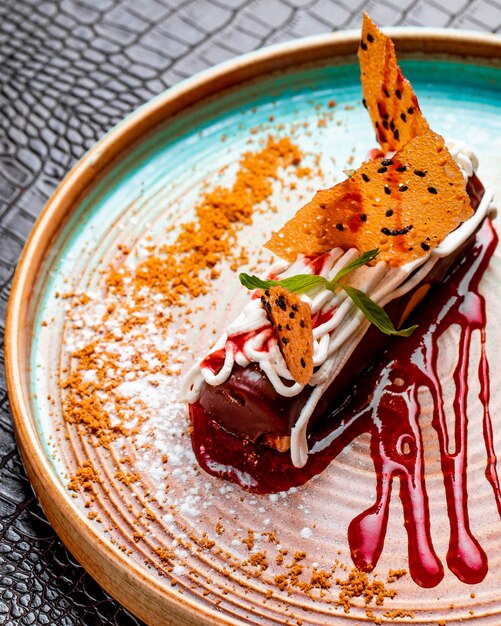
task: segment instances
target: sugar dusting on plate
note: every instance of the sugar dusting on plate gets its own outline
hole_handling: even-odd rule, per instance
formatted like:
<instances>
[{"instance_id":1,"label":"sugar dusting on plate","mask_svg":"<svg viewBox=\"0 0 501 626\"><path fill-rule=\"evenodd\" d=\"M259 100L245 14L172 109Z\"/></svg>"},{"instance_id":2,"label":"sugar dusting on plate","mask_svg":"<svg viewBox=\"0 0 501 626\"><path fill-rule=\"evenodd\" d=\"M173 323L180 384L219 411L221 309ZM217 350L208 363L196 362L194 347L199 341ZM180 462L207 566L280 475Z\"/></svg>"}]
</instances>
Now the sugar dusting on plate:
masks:
<instances>
[{"instance_id":1,"label":"sugar dusting on plate","mask_svg":"<svg viewBox=\"0 0 501 626\"><path fill-rule=\"evenodd\" d=\"M186 407L179 399L180 382L196 353L210 345L221 316L230 314L235 293L225 287L232 271L249 259L254 266L264 259L250 225L255 217L276 214L278 200L292 195L291 204L298 201L298 181L308 194L319 184L318 160L304 157L290 137L274 138L269 135L258 149L246 151L230 184L205 189L196 208L197 220L181 222L160 242L145 233L131 246L120 244L113 262L102 268L99 287L58 294L67 301L65 342L68 352L64 355L61 376L61 400L65 422L59 430L75 451L67 486L83 503L90 517L120 550L139 560L180 589L185 589L216 606L228 603L235 614L246 610L236 606L228 590L258 593L269 618L278 610L287 612L292 623L300 624L313 604L321 600L341 614L357 607L371 619L381 619L374 610L396 594L392 586L398 577L384 579L352 569L341 558L341 544L326 552L317 541L316 519L308 504L308 493L300 489L267 496L253 496L232 485L206 475L197 465L191 447Z\"/></svg>"}]
</instances>

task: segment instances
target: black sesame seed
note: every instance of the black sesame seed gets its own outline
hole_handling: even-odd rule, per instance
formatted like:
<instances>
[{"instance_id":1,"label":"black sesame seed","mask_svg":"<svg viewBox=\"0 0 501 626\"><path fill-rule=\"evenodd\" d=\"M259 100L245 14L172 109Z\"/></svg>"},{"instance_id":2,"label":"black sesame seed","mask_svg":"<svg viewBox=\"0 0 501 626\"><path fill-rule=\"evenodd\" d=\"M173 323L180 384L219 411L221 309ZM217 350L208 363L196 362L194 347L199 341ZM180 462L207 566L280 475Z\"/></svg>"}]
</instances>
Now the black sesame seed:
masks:
<instances>
[{"instance_id":1,"label":"black sesame seed","mask_svg":"<svg viewBox=\"0 0 501 626\"><path fill-rule=\"evenodd\" d=\"M341 223L337 223L339 224L336 224L336 228L340 231L344 231L344 227Z\"/></svg>"},{"instance_id":2,"label":"black sesame seed","mask_svg":"<svg viewBox=\"0 0 501 626\"><path fill-rule=\"evenodd\" d=\"M390 96L390 94L387 88L385 88L387 87L383 88L383 93L384 91L385 96L389 98Z\"/></svg>"},{"instance_id":3,"label":"black sesame seed","mask_svg":"<svg viewBox=\"0 0 501 626\"><path fill-rule=\"evenodd\" d=\"M425 177L427 173L421 170L414 170L414 174L420 177Z\"/></svg>"},{"instance_id":4,"label":"black sesame seed","mask_svg":"<svg viewBox=\"0 0 501 626\"><path fill-rule=\"evenodd\" d=\"M364 51L367 50L367 44L362 40L361 39L360 46Z\"/></svg>"},{"instance_id":5,"label":"black sesame seed","mask_svg":"<svg viewBox=\"0 0 501 626\"><path fill-rule=\"evenodd\" d=\"M290 325L288 324L286 324L286 329L290 331L291 329Z\"/></svg>"},{"instance_id":6,"label":"black sesame seed","mask_svg":"<svg viewBox=\"0 0 501 626\"><path fill-rule=\"evenodd\" d=\"M388 196L389 194L390 196L391 192L390 188L386 185L385 184L384 191Z\"/></svg>"},{"instance_id":7,"label":"black sesame seed","mask_svg":"<svg viewBox=\"0 0 501 626\"><path fill-rule=\"evenodd\" d=\"M266 289L265 294L268 298L270 296L270 292L271 291L267 290Z\"/></svg>"},{"instance_id":8,"label":"black sesame seed","mask_svg":"<svg viewBox=\"0 0 501 626\"><path fill-rule=\"evenodd\" d=\"M397 128L393 133L395 140L399 141L399 131Z\"/></svg>"},{"instance_id":9,"label":"black sesame seed","mask_svg":"<svg viewBox=\"0 0 501 626\"><path fill-rule=\"evenodd\" d=\"M390 123L390 128L393 132L395 129L395 125L393 119Z\"/></svg>"},{"instance_id":10,"label":"black sesame seed","mask_svg":"<svg viewBox=\"0 0 501 626\"><path fill-rule=\"evenodd\" d=\"M396 169L397 172L404 172L408 169L407 168L404 164L403 166L401 166L397 168Z\"/></svg>"},{"instance_id":11,"label":"black sesame seed","mask_svg":"<svg viewBox=\"0 0 501 626\"><path fill-rule=\"evenodd\" d=\"M367 109L367 105L365 97L362 101L363 106Z\"/></svg>"},{"instance_id":12,"label":"black sesame seed","mask_svg":"<svg viewBox=\"0 0 501 626\"><path fill-rule=\"evenodd\" d=\"M262 303L265 303L266 301L266 299L264 295L262 295L261 298L260 297Z\"/></svg>"},{"instance_id":13,"label":"black sesame seed","mask_svg":"<svg viewBox=\"0 0 501 626\"><path fill-rule=\"evenodd\" d=\"M382 233L388 236L395 236L404 235L408 233L413 227L411 224L410 226L402 228L403 229L393 229L391 230L387 228L386 227L381 229Z\"/></svg>"},{"instance_id":14,"label":"black sesame seed","mask_svg":"<svg viewBox=\"0 0 501 626\"><path fill-rule=\"evenodd\" d=\"M405 192L408 188L409 187L405 185L401 185L399 188L400 193L401 192Z\"/></svg>"},{"instance_id":15,"label":"black sesame seed","mask_svg":"<svg viewBox=\"0 0 501 626\"><path fill-rule=\"evenodd\" d=\"M407 121L407 117L405 113L402 113L401 112L400 117L404 123L405 122Z\"/></svg>"},{"instance_id":16,"label":"black sesame seed","mask_svg":"<svg viewBox=\"0 0 501 626\"><path fill-rule=\"evenodd\" d=\"M384 126L385 130L388 130L389 128L389 124L387 120L385 118L383 121L383 128Z\"/></svg>"},{"instance_id":17,"label":"black sesame seed","mask_svg":"<svg viewBox=\"0 0 501 626\"><path fill-rule=\"evenodd\" d=\"M303 328L305 327L305 323L304 319L301 319L300 322L300 327Z\"/></svg>"},{"instance_id":18,"label":"black sesame seed","mask_svg":"<svg viewBox=\"0 0 501 626\"><path fill-rule=\"evenodd\" d=\"M305 368L306 364L304 359L305 358L301 357L300 362L302 368Z\"/></svg>"},{"instance_id":19,"label":"black sesame seed","mask_svg":"<svg viewBox=\"0 0 501 626\"><path fill-rule=\"evenodd\" d=\"M362 222L366 222L367 220L367 215L365 214L361 214L360 218Z\"/></svg>"},{"instance_id":20,"label":"black sesame seed","mask_svg":"<svg viewBox=\"0 0 501 626\"><path fill-rule=\"evenodd\" d=\"M396 97L400 100L401 100L402 96L402 94L400 90L398 88L395 92Z\"/></svg>"},{"instance_id":21,"label":"black sesame seed","mask_svg":"<svg viewBox=\"0 0 501 626\"><path fill-rule=\"evenodd\" d=\"M295 317L295 312L292 311L289 313L289 317L292 319L296 318Z\"/></svg>"},{"instance_id":22,"label":"black sesame seed","mask_svg":"<svg viewBox=\"0 0 501 626\"><path fill-rule=\"evenodd\" d=\"M412 106L407 109L408 114L412 115L414 113L414 109Z\"/></svg>"},{"instance_id":23,"label":"black sesame seed","mask_svg":"<svg viewBox=\"0 0 501 626\"><path fill-rule=\"evenodd\" d=\"M277 326L278 331L282 331L282 326L283 325L279 324Z\"/></svg>"},{"instance_id":24,"label":"black sesame seed","mask_svg":"<svg viewBox=\"0 0 501 626\"><path fill-rule=\"evenodd\" d=\"M386 212L386 217L391 217L393 215L393 211L392 209L388 209Z\"/></svg>"},{"instance_id":25,"label":"black sesame seed","mask_svg":"<svg viewBox=\"0 0 501 626\"><path fill-rule=\"evenodd\" d=\"M383 159L381 162L382 165L384 166L388 166L393 165L393 161L390 159Z\"/></svg>"},{"instance_id":26,"label":"black sesame seed","mask_svg":"<svg viewBox=\"0 0 501 626\"><path fill-rule=\"evenodd\" d=\"M421 242L421 246L424 251L429 251L430 247L426 242Z\"/></svg>"},{"instance_id":27,"label":"black sesame seed","mask_svg":"<svg viewBox=\"0 0 501 626\"><path fill-rule=\"evenodd\" d=\"M387 172L387 167L383 167L385 166L381 167L377 170L379 174L380 173L384 173Z\"/></svg>"},{"instance_id":28,"label":"black sesame seed","mask_svg":"<svg viewBox=\"0 0 501 626\"><path fill-rule=\"evenodd\" d=\"M428 192L435 195L438 193L437 189L434 187L431 186L427 188Z\"/></svg>"},{"instance_id":29,"label":"black sesame seed","mask_svg":"<svg viewBox=\"0 0 501 626\"><path fill-rule=\"evenodd\" d=\"M287 309L287 308L284 296L280 296L276 299L275 303L281 310L286 311Z\"/></svg>"},{"instance_id":30,"label":"black sesame seed","mask_svg":"<svg viewBox=\"0 0 501 626\"><path fill-rule=\"evenodd\" d=\"M281 337L283 338L281 340L284 345L287 345L289 343L289 339L285 337Z\"/></svg>"},{"instance_id":31,"label":"black sesame seed","mask_svg":"<svg viewBox=\"0 0 501 626\"><path fill-rule=\"evenodd\" d=\"M373 43L374 39L373 35L369 33L367 35L367 40L371 43Z\"/></svg>"},{"instance_id":32,"label":"black sesame seed","mask_svg":"<svg viewBox=\"0 0 501 626\"><path fill-rule=\"evenodd\" d=\"M371 179L367 176L368 175L364 173L363 172L362 177L365 182L369 182L370 180Z\"/></svg>"},{"instance_id":33,"label":"black sesame seed","mask_svg":"<svg viewBox=\"0 0 501 626\"><path fill-rule=\"evenodd\" d=\"M295 304L293 304L292 307L291 307L293 311L297 312L298 310L298 306Z\"/></svg>"}]
</instances>

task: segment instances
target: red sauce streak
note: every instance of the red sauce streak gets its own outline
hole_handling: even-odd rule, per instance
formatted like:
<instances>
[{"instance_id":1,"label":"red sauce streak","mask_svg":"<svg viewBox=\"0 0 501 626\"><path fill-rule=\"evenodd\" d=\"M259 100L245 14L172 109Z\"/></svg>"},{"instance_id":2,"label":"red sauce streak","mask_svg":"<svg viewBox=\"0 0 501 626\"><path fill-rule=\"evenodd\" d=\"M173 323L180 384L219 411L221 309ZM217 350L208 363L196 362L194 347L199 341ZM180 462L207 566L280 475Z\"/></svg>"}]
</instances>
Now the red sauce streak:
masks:
<instances>
[{"instance_id":1,"label":"red sauce streak","mask_svg":"<svg viewBox=\"0 0 501 626\"><path fill-rule=\"evenodd\" d=\"M387 154L379 148L374 148L370 150L369 151L367 155L367 159L372 161L380 158L384 158Z\"/></svg>"},{"instance_id":2,"label":"red sauce streak","mask_svg":"<svg viewBox=\"0 0 501 626\"><path fill-rule=\"evenodd\" d=\"M310 255L306 256L304 260L307 266L311 268L313 274L320 275L324 267L327 260L330 256L330 253L324 253L324 254L313 256Z\"/></svg>"},{"instance_id":3,"label":"red sauce streak","mask_svg":"<svg viewBox=\"0 0 501 626\"><path fill-rule=\"evenodd\" d=\"M223 348L206 356L202 362L200 367L209 369L213 374L217 374L222 368L224 364L226 356L226 350Z\"/></svg>"},{"instance_id":4,"label":"red sauce streak","mask_svg":"<svg viewBox=\"0 0 501 626\"><path fill-rule=\"evenodd\" d=\"M245 346L248 341L265 330L265 326L251 331L232 336L227 339L225 347L207 355L201 363L201 367L209 369L213 374L217 374L222 368L224 364L227 350L233 350L233 354L241 353L246 357ZM259 351L269 351L269 341L274 338L274 333L269 327L267 335L264 339Z\"/></svg>"},{"instance_id":5,"label":"red sauce streak","mask_svg":"<svg viewBox=\"0 0 501 626\"><path fill-rule=\"evenodd\" d=\"M398 479L408 541L409 571L416 583L423 587L435 587L444 577L444 568L434 549L430 529L430 516L425 481L423 441L419 422L420 412L418 388L429 388L434 404L432 425L437 432L450 528L449 546L446 559L448 567L462 581L470 584L482 581L488 572L487 556L470 529L468 509L467 470L468 389L467 378L471 337L474 330L480 330L482 349L478 373L480 384L479 398L483 406L483 430L486 449L486 477L492 487L497 508L501 516L501 492L489 410L489 370L485 349L486 302L479 292L479 283L497 244L497 236L489 220L485 220L471 248L417 315L418 328L411 338L393 341L380 363L353 384L349 400L335 410L309 438L310 455L305 468L294 468L289 455L261 446L256 456L254 446L226 432L196 403L189 408L193 424L193 446L199 463L208 473L232 480L256 494L281 491L303 484L320 472L356 437L365 432L371 435L371 455L377 475L375 503L353 519L348 528L348 538L354 563L360 568L369 569L375 567L383 549L387 527L393 480ZM448 432L443 394L437 369L438 340L453 323L459 326L458 362L454 373L455 393L452 409L455 419L455 432Z\"/></svg>"},{"instance_id":6,"label":"red sauce streak","mask_svg":"<svg viewBox=\"0 0 501 626\"><path fill-rule=\"evenodd\" d=\"M320 311L313 315L312 320L312 324L313 328L316 328L331 320L337 308L333 308L327 311L320 310Z\"/></svg>"}]
</instances>

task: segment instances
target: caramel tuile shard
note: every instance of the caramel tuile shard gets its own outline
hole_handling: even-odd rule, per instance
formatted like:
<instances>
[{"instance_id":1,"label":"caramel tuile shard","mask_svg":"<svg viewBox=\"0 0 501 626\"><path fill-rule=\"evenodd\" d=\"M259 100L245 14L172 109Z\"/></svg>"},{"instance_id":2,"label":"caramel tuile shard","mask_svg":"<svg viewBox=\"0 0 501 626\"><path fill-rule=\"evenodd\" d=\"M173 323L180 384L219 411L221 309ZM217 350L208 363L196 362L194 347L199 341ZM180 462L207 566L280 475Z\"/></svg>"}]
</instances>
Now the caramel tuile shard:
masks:
<instances>
[{"instance_id":1,"label":"caramel tuile shard","mask_svg":"<svg viewBox=\"0 0 501 626\"><path fill-rule=\"evenodd\" d=\"M279 347L289 370L294 380L302 385L306 385L310 380L313 374L313 338L311 314L310 307L296 295L279 286L274 286L264 292L262 298L270 320L277 335Z\"/></svg>"},{"instance_id":2,"label":"caramel tuile shard","mask_svg":"<svg viewBox=\"0 0 501 626\"><path fill-rule=\"evenodd\" d=\"M368 15L364 13L362 32L358 55L361 71L361 78L364 100L376 132L376 137L384 152L391 152L399 150L409 141L429 130L429 125L420 110L418 102L410 83L403 75L397 62L394 43L378 29Z\"/></svg>"},{"instance_id":3,"label":"caramel tuile shard","mask_svg":"<svg viewBox=\"0 0 501 626\"><path fill-rule=\"evenodd\" d=\"M361 251L380 248L378 260L399 266L419 258L435 247L473 213L462 173L445 146L443 138L431 130L409 142L393 157L366 162L348 179L332 188L317 192L312 201L300 209L292 219L265 244L272 252L289 261L294 261L298 254L318 255L339 247L346 249L354 247Z\"/></svg>"}]
</instances>

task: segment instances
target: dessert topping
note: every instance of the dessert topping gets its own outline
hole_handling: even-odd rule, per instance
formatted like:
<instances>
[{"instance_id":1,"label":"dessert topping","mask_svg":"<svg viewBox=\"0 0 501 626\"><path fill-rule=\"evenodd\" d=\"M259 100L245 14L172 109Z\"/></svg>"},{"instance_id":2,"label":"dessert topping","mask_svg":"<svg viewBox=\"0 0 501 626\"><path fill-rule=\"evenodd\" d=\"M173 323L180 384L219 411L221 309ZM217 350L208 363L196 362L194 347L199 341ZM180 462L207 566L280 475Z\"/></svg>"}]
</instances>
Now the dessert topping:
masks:
<instances>
[{"instance_id":1,"label":"dessert topping","mask_svg":"<svg viewBox=\"0 0 501 626\"><path fill-rule=\"evenodd\" d=\"M266 245L272 252L291 262L299 254L321 254L336 247L347 249L354 247L359 250L380 249L380 259L394 266L400 266L424 256L473 214L461 171L445 146L441 136L429 130L413 139L391 158L379 159L366 162L349 178L329 189L320 191L279 231L273 235Z\"/></svg>"},{"instance_id":2,"label":"dessert topping","mask_svg":"<svg viewBox=\"0 0 501 626\"><path fill-rule=\"evenodd\" d=\"M375 259L379 253L379 249L375 249L364 253L341 268L330 281L324 277L314 274L299 274L279 280L264 280L254 275L249 275L243 272L239 276L240 282L249 289L267 289L272 286L281 286L290 292L299 294L307 291L315 286L321 286L332 291L336 289L340 280L349 273Z\"/></svg>"},{"instance_id":3,"label":"dessert topping","mask_svg":"<svg viewBox=\"0 0 501 626\"><path fill-rule=\"evenodd\" d=\"M381 32L367 14L364 14L362 36L358 54L361 71L361 79L364 97L363 102L369 113L376 132L376 138L385 152L397 151L413 138L429 130L428 124L421 112L410 82L404 77L397 62L394 45L390 38Z\"/></svg>"},{"instance_id":4,"label":"dessert topping","mask_svg":"<svg viewBox=\"0 0 501 626\"><path fill-rule=\"evenodd\" d=\"M280 280L263 280L256 276L243 273L239 275L241 283L249 289L265 289L265 295L271 287L280 286L291 294L305 292L312 288L319 286L333 292L340 286L344 289L347 294L370 322L376 326L380 331L388 335L410 336L417 326L397 330L382 307L378 305L366 294L361 290L348 285L340 284L341 279L354 270L372 261L380 253L378 248L364 253L346 265L330 280L322 276L307 274L299 274ZM262 295L262 302L267 306L267 299ZM294 317L293 311L289 316Z\"/></svg>"},{"instance_id":5,"label":"dessert topping","mask_svg":"<svg viewBox=\"0 0 501 626\"><path fill-rule=\"evenodd\" d=\"M265 290L261 298L268 315L270 321L276 332L279 347L291 375L295 381L302 385L306 385L310 380L313 374L313 333L310 307L296 295L280 286L273 286Z\"/></svg>"}]
</instances>

